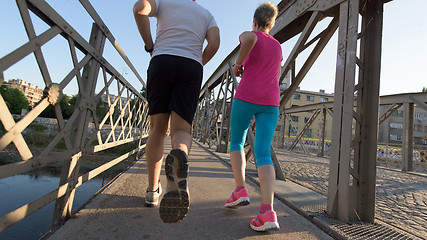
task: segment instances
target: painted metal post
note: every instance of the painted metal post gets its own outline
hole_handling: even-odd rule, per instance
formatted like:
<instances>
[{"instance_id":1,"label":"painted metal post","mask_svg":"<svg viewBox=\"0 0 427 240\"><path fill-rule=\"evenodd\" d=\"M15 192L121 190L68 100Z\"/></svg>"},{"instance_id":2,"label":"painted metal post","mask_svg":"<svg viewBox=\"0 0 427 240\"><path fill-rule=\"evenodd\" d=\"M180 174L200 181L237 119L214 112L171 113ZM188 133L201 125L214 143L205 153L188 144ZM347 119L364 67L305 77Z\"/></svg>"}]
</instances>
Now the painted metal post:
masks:
<instances>
[{"instance_id":1,"label":"painted metal post","mask_svg":"<svg viewBox=\"0 0 427 240\"><path fill-rule=\"evenodd\" d=\"M94 94L99 71L100 67L100 63L93 58L85 67L83 71L83 86L80 86L79 93L79 97L76 106L80 108L81 112L77 121L73 124L70 138L72 142L73 148L83 150L89 123L93 120L96 109L96 102ZM52 222L52 227L56 226L70 217L75 193L75 187L80 168L80 158L83 153L81 152L73 156L71 159L64 161L59 186L68 183L67 193L56 201L54 211ZM106 39L98 25L94 23L92 29L91 35L89 43L97 50L97 55L102 55Z\"/></svg>"},{"instance_id":2,"label":"painted metal post","mask_svg":"<svg viewBox=\"0 0 427 240\"><path fill-rule=\"evenodd\" d=\"M318 154L319 157L323 157L324 155L325 143L326 125L326 119L327 111L325 107L323 107L322 112L322 119L320 125L321 123L321 135L319 136L320 138L320 150Z\"/></svg>"},{"instance_id":3,"label":"painted metal post","mask_svg":"<svg viewBox=\"0 0 427 240\"><path fill-rule=\"evenodd\" d=\"M414 119L414 103L405 102L403 105L403 123L402 146L402 150L401 154L402 158L402 171L412 171L413 169L413 141Z\"/></svg>"},{"instance_id":4,"label":"painted metal post","mask_svg":"<svg viewBox=\"0 0 427 240\"><path fill-rule=\"evenodd\" d=\"M218 138L218 143L217 152L228 153L229 151L229 140L230 118L229 113L227 110L227 100L229 100L233 98L234 94L233 84L230 84L231 79L231 75L230 70L225 73L225 77L224 81L226 81L225 86L223 93L223 97L221 109L219 113L221 117L220 129ZM230 93L229 94L229 90L230 86L232 89Z\"/></svg>"},{"instance_id":5,"label":"painted metal post","mask_svg":"<svg viewBox=\"0 0 427 240\"><path fill-rule=\"evenodd\" d=\"M359 0L349 0L340 4L338 42L338 50L335 88L332 137L332 147L329 176L327 212L330 216L346 222L353 218L351 209L353 209L349 188L350 180L350 166L352 139L352 131L354 92L357 41L358 31Z\"/></svg>"},{"instance_id":6,"label":"painted metal post","mask_svg":"<svg viewBox=\"0 0 427 240\"><path fill-rule=\"evenodd\" d=\"M361 9L362 21L362 33L358 34L359 0L349 0L340 5L340 23L337 66L336 84L334 102L334 110L331 160L328 197L328 211L329 215L346 222L357 220L368 222L374 222L375 204L376 160L378 122L379 88L381 57L381 39L383 19L383 3L376 1L362 1ZM360 47L360 59L356 56L357 40L361 36ZM356 63L359 67L359 82L355 86L355 77ZM355 110L354 105L355 97L357 105Z\"/></svg>"},{"instance_id":7,"label":"painted metal post","mask_svg":"<svg viewBox=\"0 0 427 240\"><path fill-rule=\"evenodd\" d=\"M358 220L374 223L375 213L375 202L376 194L375 190L376 182L376 168L377 150L378 128L379 97L382 37L383 15L383 3L379 1L366 1L361 11L362 21L362 30L360 48L359 80L357 96L357 113L362 121L356 125L361 129L355 133L356 145L354 148L354 164L353 183L351 186L351 195L357 195L356 216Z\"/></svg>"}]
</instances>

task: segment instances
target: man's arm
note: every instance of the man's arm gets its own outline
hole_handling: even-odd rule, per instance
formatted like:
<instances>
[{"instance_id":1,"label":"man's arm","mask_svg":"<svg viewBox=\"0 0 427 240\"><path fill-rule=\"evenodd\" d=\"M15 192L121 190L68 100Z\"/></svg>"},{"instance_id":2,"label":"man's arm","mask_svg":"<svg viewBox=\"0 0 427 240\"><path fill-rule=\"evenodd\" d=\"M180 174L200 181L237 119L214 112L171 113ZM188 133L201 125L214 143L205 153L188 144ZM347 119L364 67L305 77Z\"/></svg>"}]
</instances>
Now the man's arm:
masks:
<instances>
[{"instance_id":1,"label":"man's arm","mask_svg":"<svg viewBox=\"0 0 427 240\"><path fill-rule=\"evenodd\" d=\"M204 65L208 63L216 53L219 48L220 44L220 35L219 28L217 27L212 27L210 28L209 28L206 35L206 39L208 43L205 48L203 52L202 59L202 64Z\"/></svg>"},{"instance_id":2,"label":"man's arm","mask_svg":"<svg viewBox=\"0 0 427 240\"><path fill-rule=\"evenodd\" d=\"M155 0L140 0L135 3L133 10L134 17L139 31L147 49L152 49L154 44L153 43L151 32L150 25L149 17L153 16L156 12L156 4Z\"/></svg>"}]
</instances>

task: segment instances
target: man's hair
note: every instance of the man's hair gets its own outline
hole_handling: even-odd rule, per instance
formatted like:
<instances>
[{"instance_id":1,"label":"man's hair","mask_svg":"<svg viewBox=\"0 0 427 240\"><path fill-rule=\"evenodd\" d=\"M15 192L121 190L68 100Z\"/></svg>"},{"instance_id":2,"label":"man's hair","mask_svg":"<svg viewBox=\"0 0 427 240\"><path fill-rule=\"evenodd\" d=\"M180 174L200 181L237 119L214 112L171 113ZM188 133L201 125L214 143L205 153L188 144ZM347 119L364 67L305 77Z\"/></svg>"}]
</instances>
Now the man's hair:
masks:
<instances>
[{"instance_id":1,"label":"man's hair","mask_svg":"<svg viewBox=\"0 0 427 240\"><path fill-rule=\"evenodd\" d=\"M278 10L277 6L270 2L266 2L262 4L255 10L254 16L259 26L266 28L271 28L273 27L278 13Z\"/></svg>"}]
</instances>

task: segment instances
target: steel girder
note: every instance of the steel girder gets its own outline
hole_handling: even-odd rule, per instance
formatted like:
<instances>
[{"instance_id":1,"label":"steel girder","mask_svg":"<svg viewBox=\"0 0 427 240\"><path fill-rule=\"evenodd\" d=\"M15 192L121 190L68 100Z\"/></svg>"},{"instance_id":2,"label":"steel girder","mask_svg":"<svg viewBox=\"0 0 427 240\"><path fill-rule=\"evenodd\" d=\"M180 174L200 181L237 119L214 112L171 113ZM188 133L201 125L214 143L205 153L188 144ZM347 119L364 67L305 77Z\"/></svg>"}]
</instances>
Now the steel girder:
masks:
<instances>
[{"instance_id":1,"label":"steel girder","mask_svg":"<svg viewBox=\"0 0 427 240\"><path fill-rule=\"evenodd\" d=\"M281 82L288 72L293 69L299 54L310 46L314 45L308 57L297 72L292 71L291 85L282 93L281 106L281 114L284 107L335 32L339 27L338 53L337 60L335 100L333 104L333 152L331 160L328 201L328 215L346 221L357 219L372 222L374 214L375 190L375 166L376 158L375 151L377 138L380 59L381 51L382 12L384 1L346 0L329 1L325 0L294 0L292 1L282 1L279 5L279 13L275 26L270 33L282 43L299 34L299 38L290 54L286 59L280 79ZM227 71L229 62L233 63L237 57L239 46L237 46L220 65L202 88L200 98L220 84L222 75ZM318 22L329 17L333 18L327 27L317 35L309 39ZM362 19L361 33L358 30L359 19ZM359 73L359 83L355 81L357 69Z\"/></svg>"},{"instance_id":2,"label":"steel girder","mask_svg":"<svg viewBox=\"0 0 427 240\"><path fill-rule=\"evenodd\" d=\"M0 151L13 143L20 154L22 161L0 166L0 178L5 178L57 163L63 163L61 180L58 188L42 197L15 210L5 215L0 218L0 231L13 225L51 202L56 201L53 221L53 225L60 223L71 215L75 189L96 176L145 148L145 140L148 135L149 130L148 107L145 99L103 56L103 51L107 38L144 86L145 84L117 43L111 33L93 8L87 0L79 0L94 21L91 35L89 41L85 39L46 2L38 0L16 0L19 11L29 40L24 44L0 59L0 69L1 83L4 83L4 73L7 69L30 55L34 55L45 85L44 95L41 101L19 121L15 122L2 96L0 96L0 119L5 129L5 133L0 138ZM58 133L49 142L46 148L35 151L26 141L22 134L28 127L48 106L54 106L58 128ZM57 37L64 38L68 44L73 66L62 80L55 82L51 77L46 59L43 54L43 49L49 41ZM79 167L82 156L97 153L121 145L127 144L135 142L136 148L84 174L79 174ZM63 117L59 102L63 96L63 91L72 81L76 84L79 90L76 106L72 115L67 121ZM48 25L48 29L39 35L35 32L30 12ZM107 113L102 116L96 114L98 101L103 101L108 109ZM66 147L64 151L54 150L60 143ZM96 89L98 79L103 80L101 89ZM79 60L77 52L83 55Z\"/></svg>"}]
</instances>

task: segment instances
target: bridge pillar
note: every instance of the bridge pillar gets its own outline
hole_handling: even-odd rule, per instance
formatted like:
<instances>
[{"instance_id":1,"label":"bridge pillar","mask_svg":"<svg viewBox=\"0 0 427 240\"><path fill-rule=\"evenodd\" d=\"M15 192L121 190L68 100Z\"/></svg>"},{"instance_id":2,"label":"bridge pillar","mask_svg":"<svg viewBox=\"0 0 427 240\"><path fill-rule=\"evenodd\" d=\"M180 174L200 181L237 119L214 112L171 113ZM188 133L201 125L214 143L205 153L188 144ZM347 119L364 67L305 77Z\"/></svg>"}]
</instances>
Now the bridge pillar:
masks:
<instances>
[{"instance_id":1,"label":"bridge pillar","mask_svg":"<svg viewBox=\"0 0 427 240\"><path fill-rule=\"evenodd\" d=\"M412 171L413 169L413 142L414 120L414 103L409 103L409 98L403 105L403 123L402 146L402 150L401 154L402 158L402 171Z\"/></svg>"},{"instance_id":2,"label":"bridge pillar","mask_svg":"<svg viewBox=\"0 0 427 240\"><path fill-rule=\"evenodd\" d=\"M340 4L340 21L336 79L334 103L334 112L332 136L332 148L329 178L328 201L327 211L329 215L346 222L358 220L374 223L375 202L376 164L376 155L378 120L379 87L380 73L383 12L383 3L378 1L369 1L349 0ZM358 33L359 10L362 17L362 32ZM359 83L355 85L356 65L359 70ZM356 55L357 50L358 38L360 38L360 57ZM356 98L356 107L353 103Z\"/></svg>"},{"instance_id":3,"label":"bridge pillar","mask_svg":"<svg viewBox=\"0 0 427 240\"><path fill-rule=\"evenodd\" d=\"M356 138L360 139L359 143L355 148L355 161L354 166L356 173L355 180L351 188L352 192L357 195L356 218L360 220L373 223L375 215L375 203L376 193L375 189L376 183L376 166L378 131L379 96L380 82L381 53L382 39L383 13L383 3L379 1L367 1L361 5L362 27L360 50L359 81L357 88L357 112L361 117L361 123L356 123Z\"/></svg>"},{"instance_id":4,"label":"bridge pillar","mask_svg":"<svg viewBox=\"0 0 427 240\"><path fill-rule=\"evenodd\" d=\"M84 68L79 87L79 92L76 107L81 111L77 119L74 123L71 129L70 136L72 147L80 150L80 152L64 162L63 165L59 186L69 183L66 194L62 197L56 200L55 205L52 222L52 227L56 226L70 217L74 198L77 181L79 175L80 163L80 158L84 153L82 152L85 146L88 127L90 122L94 121L94 117L96 109L95 93L96 85L100 67L100 63L93 58ZM89 54L95 54L102 55L106 39L98 25L94 23L92 29L89 43L94 47L97 52L95 53L86 53Z\"/></svg>"},{"instance_id":5,"label":"bridge pillar","mask_svg":"<svg viewBox=\"0 0 427 240\"><path fill-rule=\"evenodd\" d=\"M323 107L322 112L322 118L320 123L320 127L321 133L320 131L319 139L320 151L318 152L318 156L320 157L324 157L324 153L325 147L324 149L325 143L326 125L326 121L327 111L325 107Z\"/></svg>"}]
</instances>

